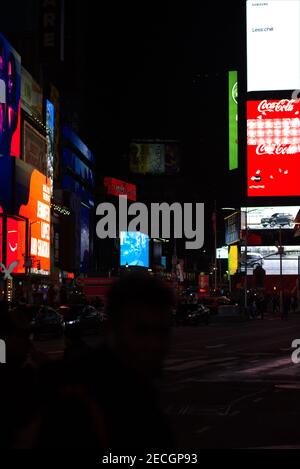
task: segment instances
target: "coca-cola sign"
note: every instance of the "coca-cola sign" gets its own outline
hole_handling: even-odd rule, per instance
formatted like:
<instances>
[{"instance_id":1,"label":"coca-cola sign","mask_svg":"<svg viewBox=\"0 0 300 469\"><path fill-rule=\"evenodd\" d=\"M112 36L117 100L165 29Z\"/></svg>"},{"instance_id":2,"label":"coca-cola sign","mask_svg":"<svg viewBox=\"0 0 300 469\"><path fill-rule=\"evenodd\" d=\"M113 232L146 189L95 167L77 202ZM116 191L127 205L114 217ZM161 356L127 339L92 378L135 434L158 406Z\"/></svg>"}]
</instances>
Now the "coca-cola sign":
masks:
<instances>
[{"instance_id":1,"label":"coca-cola sign","mask_svg":"<svg viewBox=\"0 0 300 469\"><path fill-rule=\"evenodd\" d=\"M276 100L248 101L247 106L247 143L248 193L249 196L300 196L300 190L300 104L298 100L290 99Z\"/></svg>"},{"instance_id":2,"label":"coca-cola sign","mask_svg":"<svg viewBox=\"0 0 300 469\"><path fill-rule=\"evenodd\" d=\"M257 107L258 112L263 113L261 114L266 115L266 113L275 112L291 112L294 110L294 106L295 100L293 99L289 100L287 99L283 99L279 101L264 100L260 102L259 103Z\"/></svg>"}]
</instances>

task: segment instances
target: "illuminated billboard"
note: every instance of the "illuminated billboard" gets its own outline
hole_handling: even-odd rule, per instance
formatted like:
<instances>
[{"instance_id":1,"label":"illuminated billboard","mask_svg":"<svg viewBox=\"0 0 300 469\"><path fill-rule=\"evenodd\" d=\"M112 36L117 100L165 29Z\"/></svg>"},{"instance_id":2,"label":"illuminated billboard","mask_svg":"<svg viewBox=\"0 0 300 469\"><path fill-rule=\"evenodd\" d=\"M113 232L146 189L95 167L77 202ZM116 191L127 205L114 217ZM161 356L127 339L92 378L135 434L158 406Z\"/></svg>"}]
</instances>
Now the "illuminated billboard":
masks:
<instances>
[{"instance_id":1,"label":"illuminated billboard","mask_svg":"<svg viewBox=\"0 0 300 469\"><path fill-rule=\"evenodd\" d=\"M245 230L247 225L250 230L255 230L274 229L278 230L281 226L282 229L293 229L295 225L295 219L299 210L300 210L300 206L277 206L273 207L242 207L241 210L242 215L241 220L241 229Z\"/></svg>"},{"instance_id":2,"label":"illuminated billboard","mask_svg":"<svg viewBox=\"0 0 300 469\"><path fill-rule=\"evenodd\" d=\"M245 267L247 262L247 275L252 275L258 265L265 269L266 275L280 275L280 256L278 248L275 246L247 246L247 257L245 254L245 247L241 247L241 256L240 260L241 266L241 270L245 272ZM284 246L284 249L282 257L282 275L298 275L300 251L300 246Z\"/></svg>"},{"instance_id":3,"label":"illuminated billboard","mask_svg":"<svg viewBox=\"0 0 300 469\"><path fill-rule=\"evenodd\" d=\"M219 259L228 259L228 246L222 246L224 247L218 248L216 250L216 258Z\"/></svg>"},{"instance_id":4,"label":"illuminated billboard","mask_svg":"<svg viewBox=\"0 0 300 469\"><path fill-rule=\"evenodd\" d=\"M26 111L30 115L37 117L41 121L43 121L43 94L41 86L37 83L24 67L22 67L21 78L21 103L22 109Z\"/></svg>"},{"instance_id":5,"label":"illuminated billboard","mask_svg":"<svg viewBox=\"0 0 300 469\"><path fill-rule=\"evenodd\" d=\"M53 188L54 166L54 110L54 106L48 99L46 102L46 120L47 142L47 176L50 180L50 185L51 195Z\"/></svg>"},{"instance_id":6,"label":"illuminated billboard","mask_svg":"<svg viewBox=\"0 0 300 469\"><path fill-rule=\"evenodd\" d=\"M295 100L281 99L283 100L273 100L251 101L247 101L247 142L248 196L300 196L300 103Z\"/></svg>"},{"instance_id":7,"label":"illuminated billboard","mask_svg":"<svg viewBox=\"0 0 300 469\"><path fill-rule=\"evenodd\" d=\"M36 170L33 170L30 178L29 195L27 203L21 206L19 213L20 216L28 219L29 227L29 234L30 256L33 260L33 265L31 269L31 273L36 273L46 275L50 275L50 224L51 220L50 209L50 181L42 174Z\"/></svg>"},{"instance_id":8,"label":"illuminated billboard","mask_svg":"<svg viewBox=\"0 0 300 469\"><path fill-rule=\"evenodd\" d=\"M26 224L25 220L7 217L7 226L6 249L6 266L8 267L12 264L17 261L18 262L16 266L12 271L12 273L17 274L25 274L25 269L24 265L26 254Z\"/></svg>"},{"instance_id":9,"label":"illuminated billboard","mask_svg":"<svg viewBox=\"0 0 300 469\"><path fill-rule=\"evenodd\" d=\"M247 0L247 91L288 90L300 89L300 0L270 0L262 2Z\"/></svg>"},{"instance_id":10,"label":"illuminated billboard","mask_svg":"<svg viewBox=\"0 0 300 469\"><path fill-rule=\"evenodd\" d=\"M139 232L120 232L120 266L134 266L149 267L149 238L146 234Z\"/></svg>"},{"instance_id":11,"label":"illuminated billboard","mask_svg":"<svg viewBox=\"0 0 300 469\"><path fill-rule=\"evenodd\" d=\"M132 173L147 174L171 174L178 173L179 169L179 145L175 142L162 143L158 142L134 142L130 145L129 160L130 170Z\"/></svg>"},{"instance_id":12,"label":"illuminated billboard","mask_svg":"<svg viewBox=\"0 0 300 469\"><path fill-rule=\"evenodd\" d=\"M4 37L0 33L0 156L11 156L20 157L20 108L21 86L21 60L19 55L11 46Z\"/></svg>"},{"instance_id":13,"label":"illuminated billboard","mask_svg":"<svg viewBox=\"0 0 300 469\"><path fill-rule=\"evenodd\" d=\"M23 155L24 161L32 166L43 174L48 175L47 168L47 141L45 137L38 132L30 125L26 122L24 122L23 141Z\"/></svg>"},{"instance_id":14,"label":"illuminated billboard","mask_svg":"<svg viewBox=\"0 0 300 469\"><path fill-rule=\"evenodd\" d=\"M109 177L105 177L107 178L104 178L104 186L106 187L108 196L109 195L113 195L117 196L126 195L128 199L129 200L136 201L136 185L113 178Z\"/></svg>"},{"instance_id":15,"label":"illuminated billboard","mask_svg":"<svg viewBox=\"0 0 300 469\"><path fill-rule=\"evenodd\" d=\"M236 245L229 246L228 264L229 272L230 275L235 275L238 269L238 247L237 245Z\"/></svg>"},{"instance_id":16,"label":"illuminated billboard","mask_svg":"<svg viewBox=\"0 0 300 469\"><path fill-rule=\"evenodd\" d=\"M238 169L238 92L237 71L229 71L228 76L228 87L229 119L229 170Z\"/></svg>"}]
</instances>

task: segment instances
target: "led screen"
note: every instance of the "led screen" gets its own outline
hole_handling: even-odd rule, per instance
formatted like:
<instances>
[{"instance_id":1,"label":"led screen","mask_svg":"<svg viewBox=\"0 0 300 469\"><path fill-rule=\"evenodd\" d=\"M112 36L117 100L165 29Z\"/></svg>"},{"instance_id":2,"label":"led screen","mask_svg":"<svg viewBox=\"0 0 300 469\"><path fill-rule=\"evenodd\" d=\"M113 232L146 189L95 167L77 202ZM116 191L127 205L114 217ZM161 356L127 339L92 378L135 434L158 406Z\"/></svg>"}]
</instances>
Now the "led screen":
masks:
<instances>
[{"instance_id":1,"label":"led screen","mask_svg":"<svg viewBox=\"0 0 300 469\"><path fill-rule=\"evenodd\" d=\"M247 106L247 143L248 165L248 196L300 196L300 103L295 100L281 99L283 100L276 100L248 101Z\"/></svg>"},{"instance_id":2,"label":"led screen","mask_svg":"<svg viewBox=\"0 0 300 469\"><path fill-rule=\"evenodd\" d=\"M259 266L263 267L267 275L280 275L280 255L276 246L247 246L247 274L252 275L256 267ZM282 256L282 275L298 275L298 267L300 252L300 246L284 246L284 253ZM241 247L241 256L240 260L241 266L241 270L245 271L246 260L245 251L245 247Z\"/></svg>"},{"instance_id":3,"label":"led screen","mask_svg":"<svg viewBox=\"0 0 300 469\"><path fill-rule=\"evenodd\" d=\"M7 218L7 226L6 249L6 266L8 267L12 264L17 261L18 263L11 273L20 274L25 273L24 263L25 259L26 247L26 224L25 220L16 219L12 218Z\"/></svg>"},{"instance_id":4,"label":"led screen","mask_svg":"<svg viewBox=\"0 0 300 469\"><path fill-rule=\"evenodd\" d=\"M120 266L134 266L149 267L149 238L146 234L139 232L120 232Z\"/></svg>"},{"instance_id":5,"label":"led screen","mask_svg":"<svg viewBox=\"0 0 300 469\"><path fill-rule=\"evenodd\" d=\"M81 206L80 211L80 249L81 253L80 258L80 272L87 273L89 269L90 242L90 211L87 207Z\"/></svg>"},{"instance_id":6,"label":"led screen","mask_svg":"<svg viewBox=\"0 0 300 469\"><path fill-rule=\"evenodd\" d=\"M151 143L145 143L135 142L130 145L129 159L130 171L134 173L147 174L174 174L179 172L180 157L179 152L179 146L176 142L160 143L153 142Z\"/></svg>"},{"instance_id":7,"label":"led screen","mask_svg":"<svg viewBox=\"0 0 300 469\"><path fill-rule=\"evenodd\" d=\"M54 114L55 114L54 110L54 106L48 99L46 102L46 120L47 140L47 144L48 148L47 155L47 176L50 180L50 185L51 195L53 188L54 166Z\"/></svg>"},{"instance_id":8,"label":"led screen","mask_svg":"<svg viewBox=\"0 0 300 469\"><path fill-rule=\"evenodd\" d=\"M216 253L217 260L218 259L228 259L228 246L224 246L220 248L217 248Z\"/></svg>"},{"instance_id":9,"label":"led screen","mask_svg":"<svg viewBox=\"0 0 300 469\"><path fill-rule=\"evenodd\" d=\"M294 90L300 88L300 0L283 0L253 1L247 0L247 87L248 91L283 90Z\"/></svg>"},{"instance_id":10,"label":"led screen","mask_svg":"<svg viewBox=\"0 0 300 469\"><path fill-rule=\"evenodd\" d=\"M3 36L0 33L0 156L11 156L20 157L20 111L21 81L21 61L20 57Z\"/></svg>"},{"instance_id":11,"label":"led screen","mask_svg":"<svg viewBox=\"0 0 300 469\"><path fill-rule=\"evenodd\" d=\"M34 170L31 175L30 182L29 196L26 204L22 205L19 212L20 216L27 218L29 223L30 255L33 261L33 265L31 271L33 273L48 275L50 272L50 225L51 220L50 201L50 181L38 171Z\"/></svg>"},{"instance_id":12,"label":"led screen","mask_svg":"<svg viewBox=\"0 0 300 469\"><path fill-rule=\"evenodd\" d=\"M23 148L23 155L24 161L32 166L43 174L48 175L47 170L47 141L45 137L35 130L32 126L25 122L24 125Z\"/></svg>"},{"instance_id":13,"label":"led screen","mask_svg":"<svg viewBox=\"0 0 300 469\"><path fill-rule=\"evenodd\" d=\"M246 229L246 223L250 230L273 229L277 230L281 227L283 229L293 229L295 225L295 219L300 208L299 206L277 206L273 207L247 207L249 208L242 207L241 210L242 214L241 221L241 229Z\"/></svg>"},{"instance_id":14,"label":"led screen","mask_svg":"<svg viewBox=\"0 0 300 469\"><path fill-rule=\"evenodd\" d=\"M238 92L237 71L229 71L228 78L228 91L229 131L229 170L238 169Z\"/></svg>"}]
</instances>

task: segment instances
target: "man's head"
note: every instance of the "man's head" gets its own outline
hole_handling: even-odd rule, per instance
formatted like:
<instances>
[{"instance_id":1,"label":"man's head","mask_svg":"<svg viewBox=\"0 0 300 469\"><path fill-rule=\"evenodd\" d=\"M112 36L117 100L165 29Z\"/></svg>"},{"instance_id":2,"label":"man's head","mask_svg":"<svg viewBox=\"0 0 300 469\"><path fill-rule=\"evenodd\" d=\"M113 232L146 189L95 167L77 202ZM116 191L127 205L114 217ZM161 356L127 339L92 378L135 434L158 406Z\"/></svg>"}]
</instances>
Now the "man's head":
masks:
<instances>
[{"instance_id":1,"label":"man's head","mask_svg":"<svg viewBox=\"0 0 300 469\"><path fill-rule=\"evenodd\" d=\"M119 357L125 365L145 375L153 376L159 373L164 358L168 350L171 317L171 313L174 302L174 293L159 280L146 274L138 273L129 273L123 277L113 286L109 295L108 310L111 320L115 350Z\"/></svg>"}]
</instances>

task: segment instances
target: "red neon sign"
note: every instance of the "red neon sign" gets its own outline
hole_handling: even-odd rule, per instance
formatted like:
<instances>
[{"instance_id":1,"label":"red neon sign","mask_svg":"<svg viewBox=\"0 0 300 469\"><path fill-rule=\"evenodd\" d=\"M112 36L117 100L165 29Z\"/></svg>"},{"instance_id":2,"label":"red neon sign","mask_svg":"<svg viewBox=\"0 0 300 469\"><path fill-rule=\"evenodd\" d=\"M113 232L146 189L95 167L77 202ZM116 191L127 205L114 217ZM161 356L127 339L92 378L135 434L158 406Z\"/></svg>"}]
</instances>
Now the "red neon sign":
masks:
<instances>
[{"instance_id":1,"label":"red neon sign","mask_svg":"<svg viewBox=\"0 0 300 469\"><path fill-rule=\"evenodd\" d=\"M295 100L284 99L279 100L247 101L247 134L248 174L247 178L248 196L300 196L300 103Z\"/></svg>"},{"instance_id":2,"label":"red neon sign","mask_svg":"<svg viewBox=\"0 0 300 469\"><path fill-rule=\"evenodd\" d=\"M112 195L118 196L125 195L127 196L128 200L136 201L136 185L134 184L129 183L113 178L107 177L105 178L104 179L104 185L107 189L107 194Z\"/></svg>"}]
</instances>

